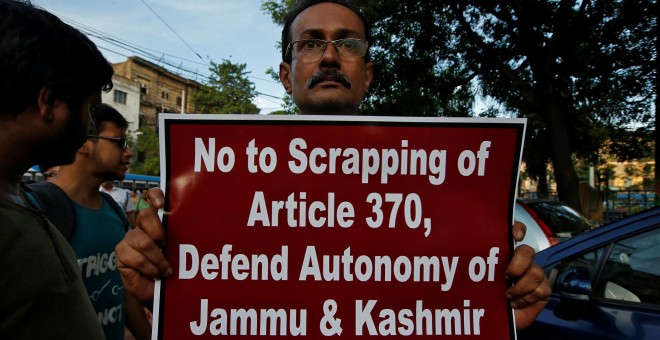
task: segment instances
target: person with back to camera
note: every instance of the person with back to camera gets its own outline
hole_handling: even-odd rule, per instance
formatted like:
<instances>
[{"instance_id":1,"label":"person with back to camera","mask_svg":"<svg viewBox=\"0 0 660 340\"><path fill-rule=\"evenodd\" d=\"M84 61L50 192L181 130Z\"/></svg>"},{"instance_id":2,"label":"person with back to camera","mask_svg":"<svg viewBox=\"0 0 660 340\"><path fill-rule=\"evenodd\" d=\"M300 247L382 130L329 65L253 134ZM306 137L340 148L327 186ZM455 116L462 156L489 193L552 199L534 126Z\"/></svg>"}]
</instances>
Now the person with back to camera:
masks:
<instances>
[{"instance_id":1,"label":"person with back to camera","mask_svg":"<svg viewBox=\"0 0 660 340\"><path fill-rule=\"evenodd\" d=\"M85 140L90 121L89 108L101 101L101 91L111 89L112 67L88 38L53 15L28 3L10 0L0 0L0 160L0 270L0 339L104 339L103 331L84 288L75 256L67 241L46 218L19 183L25 170L36 164L47 166L70 163Z\"/></svg>"},{"instance_id":2,"label":"person with back to camera","mask_svg":"<svg viewBox=\"0 0 660 340\"><path fill-rule=\"evenodd\" d=\"M109 91L112 87L113 68L92 42L84 35L48 12L23 1L0 0L0 160L0 270L0 339L52 339L91 340L104 339L103 331L83 284L74 252L66 239L46 217L33 194L25 187L21 186L21 179L26 170L37 164L44 168L73 162L77 151L85 142L90 123L90 108L101 102L101 91ZM151 228L163 227L155 212L145 208L145 213L138 216L137 221ZM150 203L160 208L164 202L162 190L150 189L146 194Z\"/></svg>"},{"instance_id":3,"label":"person with back to camera","mask_svg":"<svg viewBox=\"0 0 660 340\"><path fill-rule=\"evenodd\" d=\"M368 42L369 38L369 28L366 20L359 10L348 1L336 0L309 0L297 2L285 18L282 33L282 59L279 76L285 89L292 97L301 114L308 115L356 115L373 78L373 65L369 60ZM154 278L166 277L172 274L172 269L159 248L165 241L165 232L161 226L153 225L131 231L117 247L118 264L128 290L147 303L153 298ZM519 246L515 251L505 273L508 279L516 280L515 285L504 293L514 309L517 328L523 328L531 324L543 308L551 291L548 281L542 269L533 263L534 251L529 246ZM513 227L513 235L518 242L524 238L525 226L517 221Z\"/></svg>"}]
</instances>

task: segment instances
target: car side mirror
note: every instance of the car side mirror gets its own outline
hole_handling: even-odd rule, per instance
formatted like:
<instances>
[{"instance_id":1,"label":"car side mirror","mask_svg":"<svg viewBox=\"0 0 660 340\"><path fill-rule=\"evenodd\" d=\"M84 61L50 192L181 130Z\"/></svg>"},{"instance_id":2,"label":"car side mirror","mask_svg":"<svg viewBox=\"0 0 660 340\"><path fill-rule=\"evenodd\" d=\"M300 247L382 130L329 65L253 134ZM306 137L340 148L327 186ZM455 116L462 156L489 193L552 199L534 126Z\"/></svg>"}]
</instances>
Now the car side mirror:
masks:
<instances>
[{"instance_id":1,"label":"car side mirror","mask_svg":"<svg viewBox=\"0 0 660 340\"><path fill-rule=\"evenodd\" d=\"M554 312L557 317L567 320L576 320L584 316L589 306L590 298L592 290L590 275L589 270L584 267L570 267L563 271L559 276L557 280L556 289L560 296L560 302L556 307Z\"/></svg>"},{"instance_id":2,"label":"car side mirror","mask_svg":"<svg viewBox=\"0 0 660 340\"><path fill-rule=\"evenodd\" d=\"M559 275L558 280L557 288L562 298L583 301L589 301L592 290L591 285L591 281L589 271L586 267L570 267Z\"/></svg>"}]
</instances>

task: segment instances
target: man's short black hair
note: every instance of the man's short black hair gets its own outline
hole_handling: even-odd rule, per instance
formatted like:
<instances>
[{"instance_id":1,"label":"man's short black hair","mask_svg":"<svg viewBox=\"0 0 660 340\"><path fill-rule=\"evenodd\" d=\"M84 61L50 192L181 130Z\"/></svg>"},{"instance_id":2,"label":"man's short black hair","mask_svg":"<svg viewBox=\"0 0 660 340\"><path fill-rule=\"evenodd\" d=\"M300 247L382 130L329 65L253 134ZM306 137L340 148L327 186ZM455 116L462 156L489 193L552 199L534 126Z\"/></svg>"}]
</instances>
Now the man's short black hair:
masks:
<instances>
[{"instance_id":1,"label":"man's short black hair","mask_svg":"<svg viewBox=\"0 0 660 340\"><path fill-rule=\"evenodd\" d=\"M360 9L349 1L345 0L301 0L296 2L291 10L285 16L283 21L284 25L281 38L282 58L283 62L291 63L292 59L291 53L287 53L287 48L290 42L292 41L291 30L292 23L299 14L306 9L314 5L322 3L334 3L346 7L357 15L363 24L365 32L365 40L371 42L370 26L364 15ZM367 53L365 56L365 60L369 61L369 52L367 49Z\"/></svg>"},{"instance_id":2,"label":"man's short black hair","mask_svg":"<svg viewBox=\"0 0 660 340\"><path fill-rule=\"evenodd\" d=\"M124 116L120 113L114 108L107 104L99 103L92 108L91 113L91 122L90 127L89 134L98 135L104 131L106 123L112 122L120 128L124 130L128 129L128 123Z\"/></svg>"},{"instance_id":3,"label":"man's short black hair","mask_svg":"<svg viewBox=\"0 0 660 340\"><path fill-rule=\"evenodd\" d=\"M98 91L109 91L112 87L113 68L90 39L52 14L27 2L11 0L0 0L0 117L21 112L31 105L36 105L40 90L45 87L52 92L47 101L52 102L57 99L67 103L71 112L79 112L84 98Z\"/></svg>"}]
</instances>

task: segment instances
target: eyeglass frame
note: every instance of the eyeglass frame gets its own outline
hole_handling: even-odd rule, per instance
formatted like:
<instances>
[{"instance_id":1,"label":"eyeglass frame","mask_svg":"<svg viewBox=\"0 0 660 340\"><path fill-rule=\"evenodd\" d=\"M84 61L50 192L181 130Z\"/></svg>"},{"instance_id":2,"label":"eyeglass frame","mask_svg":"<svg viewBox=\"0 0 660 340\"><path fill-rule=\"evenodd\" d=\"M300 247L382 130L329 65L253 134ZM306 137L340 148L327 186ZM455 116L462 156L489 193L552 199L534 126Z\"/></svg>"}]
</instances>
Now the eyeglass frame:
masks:
<instances>
[{"instance_id":1,"label":"eyeglass frame","mask_svg":"<svg viewBox=\"0 0 660 340\"><path fill-rule=\"evenodd\" d=\"M338 55L341 57L343 53L339 52L342 49L337 47L337 42L352 41L358 41L364 43L365 47L365 51L363 55L355 57L364 57L368 54L369 44L367 40L356 38L341 38L343 39L330 40L332 41L321 39L301 39L294 41L290 42L287 46L286 55L290 55L293 60L293 54L294 50L293 45L296 43L308 41L322 42L323 46L319 55L319 57L316 61L320 60L323 56L329 44L333 45L337 51Z\"/></svg>"},{"instance_id":2,"label":"eyeglass frame","mask_svg":"<svg viewBox=\"0 0 660 340\"><path fill-rule=\"evenodd\" d=\"M123 151L125 151L128 147L128 141L126 138L122 137L112 137L106 136L92 135L88 134L87 137L88 138L104 139L107 140L112 141Z\"/></svg>"},{"instance_id":3,"label":"eyeglass frame","mask_svg":"<svg viewBox=\"0 0 660 340\"><path fill-rule=\"evenodd\" d=\"M43 175L46 179L56 177L58 173L55 171L46 171L48 172L44 172Z\"/></svg>"}]
</instances>

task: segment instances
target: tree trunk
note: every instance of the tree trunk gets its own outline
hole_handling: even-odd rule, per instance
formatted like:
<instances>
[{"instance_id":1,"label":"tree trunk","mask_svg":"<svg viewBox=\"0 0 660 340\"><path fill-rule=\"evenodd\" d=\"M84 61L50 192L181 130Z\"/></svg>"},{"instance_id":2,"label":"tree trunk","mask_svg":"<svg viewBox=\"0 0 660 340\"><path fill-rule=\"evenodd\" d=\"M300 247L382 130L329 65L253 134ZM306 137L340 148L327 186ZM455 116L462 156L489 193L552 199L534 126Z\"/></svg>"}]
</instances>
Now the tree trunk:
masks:
<instances>
[{"instance_id":1,"label":"tree trunk","mask_svg":"<svg viewBox=\"0 0 660 340\"><path fill-rule=\"evenodd\" d=\"M538 177L537 186L537 197L540 199L547 199L549 198L549 194L548 185L547 175L543 175Z\"/></svg>"},{"instance_id":2,"label":"tree trunk","mask_svg":"<svg viewBox=\"0 0 660 340\"><path fill-rule=\"evenodd\" d=\"M658 88L660 87L656 79L656 87L655 114L655 164L654 166L655 170L654 175L655 191L655 205L658 206L660 205L660 149L660 133L659 131L660 125L658 121L658 108L660 105L660 101L658 98ZM656 74L656 78L659 76Z\"/></svg>"},{"instance_id":3,"label":"tree trunk","mask_svg":"<svg viewBox=\"0 0 660 340\"><path fill-rule=\"evenodd\" d=\"M655 192L655 204L656 206L660 205L660 166L659 168L660 160L660 125L658 121L658 110L660 103L658 92L660 88L660 61L658 57L660 46L660 38L656 35L655 41L656 49L656 67L655 90L655 146L654 144L655 152L655 170L654 174ZM656 26L656 34L659 30ZM657 12L657 6L656 9Z\"/></svg>"},{"instance_id":4,"label":"tree trunk","mask_svg":"<svg viewBox=\"0 0 660 340\"><path fill-rule=\"evenodd\" d=\"M559 200L567 204L578 211L581 211L581 206L579 198L579 180L573 162L571 155L572 154L565 121L561 109L551 105L545 115L549 129L551 146L551 154L557 187L557 191Z\"/></svg>"}]
</instances>

